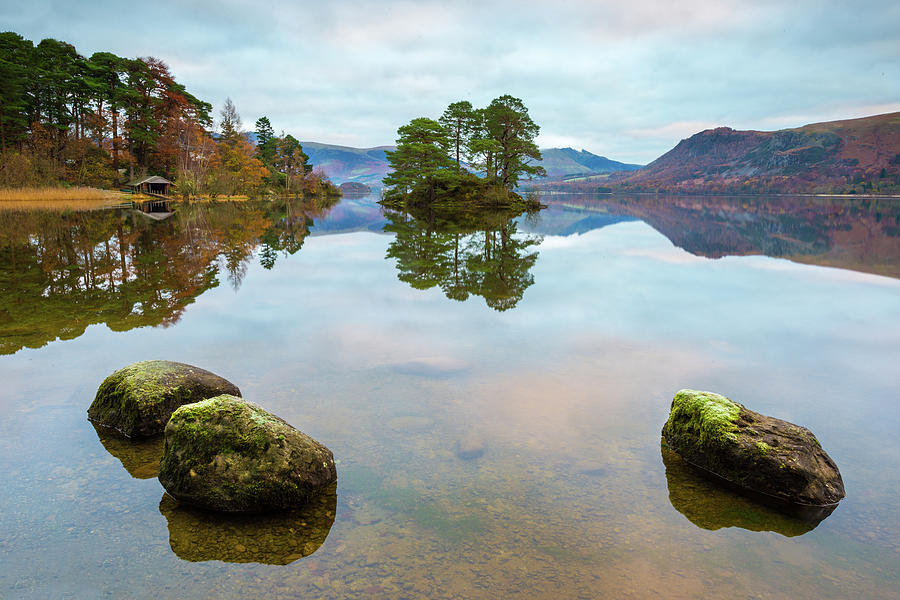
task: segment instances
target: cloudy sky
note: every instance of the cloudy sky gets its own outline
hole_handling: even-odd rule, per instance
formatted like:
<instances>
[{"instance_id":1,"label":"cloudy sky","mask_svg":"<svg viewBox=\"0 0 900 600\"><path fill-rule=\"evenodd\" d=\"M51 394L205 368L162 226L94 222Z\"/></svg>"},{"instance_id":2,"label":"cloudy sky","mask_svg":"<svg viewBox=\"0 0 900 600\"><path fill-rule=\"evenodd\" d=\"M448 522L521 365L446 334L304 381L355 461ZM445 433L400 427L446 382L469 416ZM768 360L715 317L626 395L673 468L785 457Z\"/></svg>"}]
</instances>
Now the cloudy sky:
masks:
<instances>
[{"instance_id":1,"label":"cloudy sky","mask_svg":"<svg viewBox=\"0 0 900 600\"><path fill-rule=\"evenodd\" d=\"M541 128L540 146L570 146L628 162L648 163L690 134L715 125L768 130L820 121L900 111L900 3L895 0L744 0L652 0L454 1L378 2L365 0L295 1L190 0L129 3L118 0L75 1L39 0L0 0L0 25L36 42L48 36L72 43L84 56L103 49L127 57L153 55L165 61L188 90L219 108L231 96L249 129L258 116L268 115L274 127L306 140L357 146L392 144L399 126L418 116L438 117L449 102L466 99L479 106L506 92L522 99Z\"/></svg>"}]
</instances>

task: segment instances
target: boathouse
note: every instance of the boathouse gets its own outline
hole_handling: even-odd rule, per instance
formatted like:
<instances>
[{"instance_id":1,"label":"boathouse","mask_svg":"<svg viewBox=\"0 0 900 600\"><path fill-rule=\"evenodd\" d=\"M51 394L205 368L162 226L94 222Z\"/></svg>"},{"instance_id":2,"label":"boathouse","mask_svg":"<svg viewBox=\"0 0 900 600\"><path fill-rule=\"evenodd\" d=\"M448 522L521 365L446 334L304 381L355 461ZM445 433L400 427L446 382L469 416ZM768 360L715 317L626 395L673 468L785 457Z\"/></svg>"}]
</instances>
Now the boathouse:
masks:
<instances>
[{"instance_id":1,"label":"boathouse","mask_svg":"<svg viewBox=\"0 0 900 600\"><path fill-rule=\"evenodd\" d=\"M165 178L158 176L149 176L142 179L131 182L127 185L135 193L142 193L167 196L173 183Z\"/></svg>"}]
</instances>

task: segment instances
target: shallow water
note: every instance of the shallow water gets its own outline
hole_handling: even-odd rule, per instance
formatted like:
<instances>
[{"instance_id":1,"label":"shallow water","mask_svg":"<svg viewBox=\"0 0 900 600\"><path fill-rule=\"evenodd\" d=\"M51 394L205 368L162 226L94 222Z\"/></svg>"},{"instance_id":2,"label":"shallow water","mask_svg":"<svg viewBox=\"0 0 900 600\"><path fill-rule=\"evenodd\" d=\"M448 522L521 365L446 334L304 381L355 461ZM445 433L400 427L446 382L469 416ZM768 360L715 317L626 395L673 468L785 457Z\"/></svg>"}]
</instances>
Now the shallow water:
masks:
<instances>
[{"instance_id":1,"label":"shallow water","mask_svg":"<svg viewBox=\"0 0 900 600\"><path fill-rule=\"evenodd\" d=\"M162 224L120 212L4 214L0 232L0 417L0 598L478 597L791 598L894 598L900 579L900 520L895 509L898 491L900 355L900 209L883 201L558 196L538 217L488 223L485 230L381 213L372 199L346 199L336 206L251 203L185 208ZM117 367L153 357L193 363L229 378L249 397L330 447L339 463L337 491L305 514L232 522L172 505L156 479L154 442L131 446L97 432L84 414L100 381ZM831 516L812 528L700 480L659 446L671 396L683 387L716 390L753 409L810 427L841 469L848 496ZM460 441L483 448L476 458L459 458Z\"/></svg>"}]
</instances>

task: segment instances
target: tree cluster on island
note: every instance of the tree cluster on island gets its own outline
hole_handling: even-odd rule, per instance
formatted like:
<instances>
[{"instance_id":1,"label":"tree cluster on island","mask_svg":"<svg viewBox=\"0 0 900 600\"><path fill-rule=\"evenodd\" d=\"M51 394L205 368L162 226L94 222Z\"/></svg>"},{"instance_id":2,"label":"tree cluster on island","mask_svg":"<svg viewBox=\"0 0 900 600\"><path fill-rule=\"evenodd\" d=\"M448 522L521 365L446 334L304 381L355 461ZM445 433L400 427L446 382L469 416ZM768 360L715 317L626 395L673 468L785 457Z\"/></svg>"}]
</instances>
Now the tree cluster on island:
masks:
<instances>
[{"instance_id":1,"label":"tree cluster on island","mask_svg":"<svg viewBox=\"0 0 900 600\"><path fill-rule=\"evenodd\" d=\"M275 136L267 117L257 121L258 147L241 128L241 119L229 98L221 112L220 134L213 133L212 105L193 96L174 77L165 62L151 56L131 59L100 51L88 57L80 55L72 44L48 38L35 45L15 32L0 33L0 187L54 187L60 185L82 185L107 188L116 187L145 174L157 174L176 181L176 191L184 196L286 193L339 193L322 172L313 170L298 141L290 135Z\"/></svg>"},{"instance_id":2,"label":"tree cluster on island","mask_svg":"<svg viewBox=\"0 0 900 600\"><path fill-rule=\"evenodd\" d=\"M525 203L514 191L520 179L544 174L544 168L534 163L541 160L541 154L534 140L539 132L539 126L533 122L521 100L507 94L494 99L486 108L474 108L469 101L461 101L450 104L438 120L423 117L415 119L398 129L397 150L385 153L393 171L382 180L386 187L384 203L395 207L416 204L430 204L442 201L489 205Z\"/></svg>"}]
</instances>

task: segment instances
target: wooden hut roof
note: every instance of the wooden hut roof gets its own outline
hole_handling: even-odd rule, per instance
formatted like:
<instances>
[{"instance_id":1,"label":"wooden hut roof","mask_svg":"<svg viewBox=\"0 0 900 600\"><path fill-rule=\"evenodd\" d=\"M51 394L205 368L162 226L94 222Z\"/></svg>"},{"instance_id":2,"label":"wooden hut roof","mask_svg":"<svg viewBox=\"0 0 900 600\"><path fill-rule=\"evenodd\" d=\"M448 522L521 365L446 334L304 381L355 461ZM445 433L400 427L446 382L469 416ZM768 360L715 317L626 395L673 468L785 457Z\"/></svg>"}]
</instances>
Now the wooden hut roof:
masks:
<instances>
[{"instance_id":1,"label":"wooden hut roof","mask_svg":"<svg viewBox=\"0 0 900 600\"><path fill-rule=\"evenodd\" d=\"M174 183L162 177L158 176L149 176L142 179L131 182L127 185L130 187L139 186L145 183L154 184L171 184Z\"/></svg>"}]
</instances>

